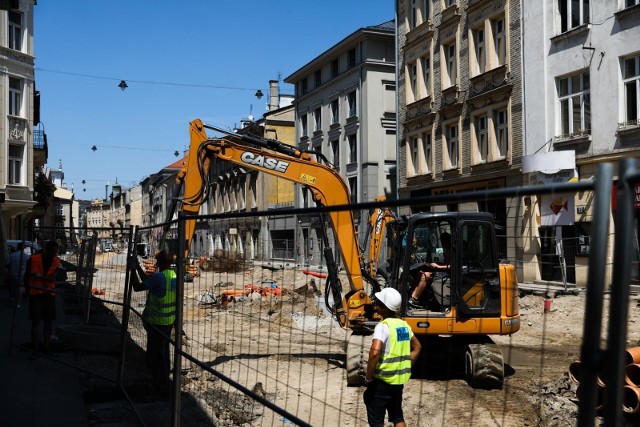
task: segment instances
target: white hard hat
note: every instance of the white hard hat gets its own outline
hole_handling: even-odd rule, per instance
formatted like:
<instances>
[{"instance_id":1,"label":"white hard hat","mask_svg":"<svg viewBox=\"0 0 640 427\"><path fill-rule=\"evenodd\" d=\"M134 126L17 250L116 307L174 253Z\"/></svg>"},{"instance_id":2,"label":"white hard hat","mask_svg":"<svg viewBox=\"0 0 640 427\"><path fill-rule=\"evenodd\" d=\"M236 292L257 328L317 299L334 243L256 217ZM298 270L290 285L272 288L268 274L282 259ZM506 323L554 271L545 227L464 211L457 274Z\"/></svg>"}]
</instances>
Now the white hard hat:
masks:
<instances>
[{"instance_id":1,"label":"white hard hat","mask_svg":"<svg viewBox=\"0 0 640 427\"><path fill-rule=\"evenodd\" d=\"M375 294L376 299L386 306L390 310L396 312L400 310L401 306L402 298L400 294L396 289L392 288L385 288Z\"/></svg>"}]
</instances>

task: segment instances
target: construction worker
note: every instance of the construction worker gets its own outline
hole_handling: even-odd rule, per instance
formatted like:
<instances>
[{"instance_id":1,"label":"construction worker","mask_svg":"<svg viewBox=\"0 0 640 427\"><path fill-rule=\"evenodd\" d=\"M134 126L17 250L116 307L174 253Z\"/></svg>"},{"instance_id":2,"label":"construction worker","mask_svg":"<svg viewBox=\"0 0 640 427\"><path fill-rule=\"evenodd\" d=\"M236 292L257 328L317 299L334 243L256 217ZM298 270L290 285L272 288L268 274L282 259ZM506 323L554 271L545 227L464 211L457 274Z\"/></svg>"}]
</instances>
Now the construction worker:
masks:
<instances>
[{"instance_id":1,"label":"construction worker","mask_svg":"<svg viewBox=\"0 0 640 427\"><path fill-rule=\"evenodd\" d=\"M400 293L395 288L385 288L375 294L376 300L376 310L383 320L376 325L374 332L367 365L365 381L367 388L363 396L366 407L369 426L384 426L384 416L387 411L389 420L396 427L406 427L402 409L402 401L403 385L410 380L412 366L421 351L421 346L408 324L403 320L397 317L397 313L400 309L402 300Z\"/></svg>"},{"instance_id":2,"label":"construction worker","mask_svg":"<svg viewBox=\"0 0 640 427\"><path fill-rule=\"evenodd\" d=\"M61 262L57 255L59 247L57 241L48 241L42 252L32 255L28 260L25 273L25 284L29 300L29 316L32 322L31 329L32 351L38 351L38 338L41 320L43 323L43 342L42 353L52 355L50 343L53 330L53 322L56 317L55 297L56 277L56 271Z\"/></svg>"},{"instance_id":3,"label":"construction worker","mask_svg":"<svg viewBox=\"0 0 640 427\"><path fill-rule=\"evenodd\" d=\"M175 322L176 298L176 273L171 268L174 257L164 250L156 253L157 272L142 281L148 290L145 308L143 314L144 323L147 334L147 346L146 359L153 377L154 384L163 398L168 398L170 391L169 375L170 371L170 337Z\"/></svg>"}]
</instances>

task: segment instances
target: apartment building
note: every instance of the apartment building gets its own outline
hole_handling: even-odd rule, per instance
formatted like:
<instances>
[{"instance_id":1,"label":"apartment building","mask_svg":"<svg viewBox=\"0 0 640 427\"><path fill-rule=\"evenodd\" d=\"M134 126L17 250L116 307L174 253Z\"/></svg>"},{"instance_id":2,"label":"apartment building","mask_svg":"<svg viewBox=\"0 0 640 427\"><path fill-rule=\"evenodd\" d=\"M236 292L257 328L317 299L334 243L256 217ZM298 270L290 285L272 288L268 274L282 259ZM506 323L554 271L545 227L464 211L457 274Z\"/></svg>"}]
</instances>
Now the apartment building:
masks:
<instances>
[{"instance_id":1,"label":"apartment building","mask_svg":"<svg viewBox=\"0 0 640 427\"><path fill-rule=\"evenodd\" d=\"M640 4L639 0L582 1L558 0L523 3L523 31L524 89L526 118L524 132L526 142L523 163L524 183L534 185L538 183L593 179L598 163L609 162L616 164L623 157L640 158ZM534 226L524 228L523 243L524 266L534 264L527 261L538 261L549 267L540 271L526 271L526 277L563 281L562 273L570 283L585 284L590 246L593 194L585 191L581 194L556 195L556 201L549 197L532 198L523 213L525 220ZM637 237L638 226L633 231L635 238L631 276L636 282L640 279ZM636 219L640 214L640 204L636 203Z\"/></svg>"},{"instance_id":2,"label":"apartment building","mask_svg":"<svg viewBox=\"0 0 640 427\"><path fill-rule=\"evenodd\" d=\"M47 161L46 138L43 131L37 127L40 121L39 94L35 89L34 62L34 8L37 2L33 0L3 2L0 12L0 97L0 117L0 200L0 240L33 237L26 235L28 226L34 215L35 200L33 195L36 174ZM35 214L45 214L42 209Z\"/></svg>"},{"instance_id":3,"label":"apartment building","mask_svg":"<svg viewBox=\"0 0 640 427\"><path fill-rule=\"evenodd\" d=\"M398 26L398 56L399 156L398 161L400 198L406 198L517 186L523 181L520 166L523 149L522 125L523 121L520 0L397 0L396 7ZM440 210L458 211L471 210L489 211L495 215L496 223L508 232L513 234L518 200L505 199L443 206L412 206L411 211ZM497 244L501 257L516 257L517 247L502 232Z\"/></svg>"},{"instance_id":4,"label":"apartment building","mask_svg":"<svg viewBox=\"0 0 640 427\"><path fill-rule=\"evenodd\" d=\"M350 189L352 203L371 201L381 195L396 197L396 102L394 29L396 24L392 20L379 25L360 28L291 74L285 81L295 86L295 98L296 142L299 149L318 152L328 159L344 178ZM330 229L329 225L320 222L316 216L300 216L296 239L296 259L298 263L321 264L323 246L320 229ZM310 193L305 187L296 184L296 207L314 206ZM356 212L356 222L359 227L361 214ZM336 246L336 241L329 241L332 247ZM361 222L366 223L366 213Z\"/></svg>"},{"instance_id":5,"label":"apartment building","mask_svg":"<svg viewBox=\"0 0 640 427\"><path fill-rule=\"evenodd\" d=\"M640 6L638 0L617 0L608 2L560 0L531 1L497 0L400 0L396 2L398 18L399 74L399 147L400 195L406 197L491 188L558 183L593 178L598 163L615 162L624 157L638 157L640 88ZM521 282L550 281L586 285L593 193L585 193L545 196L441 207L450 210L476 209L494 212L497 224L505 226L507 238L499 242L501 253L516 262ZM632 276L638 279L638 253L635 249Z\"/></svg>"}]
</instances>

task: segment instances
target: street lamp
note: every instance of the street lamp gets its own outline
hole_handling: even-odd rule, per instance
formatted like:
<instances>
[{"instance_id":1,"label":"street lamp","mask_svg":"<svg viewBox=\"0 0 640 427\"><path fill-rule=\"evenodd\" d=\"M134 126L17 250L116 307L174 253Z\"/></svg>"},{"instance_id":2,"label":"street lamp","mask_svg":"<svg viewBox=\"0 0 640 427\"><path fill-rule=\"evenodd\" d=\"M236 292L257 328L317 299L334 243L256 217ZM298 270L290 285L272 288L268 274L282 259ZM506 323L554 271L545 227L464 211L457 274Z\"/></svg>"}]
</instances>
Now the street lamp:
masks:
<instances>
[{"instance_id":1,"label":"street lamp","mask_svg":"<svg viewBox=\"0 0 640 427\"><path fill-rule=\"evenodd\" d=\"M123 91L128 87L127 82L126 84L125 80L121 80L119 84L118 85L119 88Z\"/></svg>"},{"instance_id":2,"label":"street lamp","mask_svg":"<svg viewBox=\"0 0 640 427\"><path fill-rule=\"evenodd\" d=\"M256 98L260 100L263 96L262 90L258 89L255 94Z\"/></svg>"}]
</instances>

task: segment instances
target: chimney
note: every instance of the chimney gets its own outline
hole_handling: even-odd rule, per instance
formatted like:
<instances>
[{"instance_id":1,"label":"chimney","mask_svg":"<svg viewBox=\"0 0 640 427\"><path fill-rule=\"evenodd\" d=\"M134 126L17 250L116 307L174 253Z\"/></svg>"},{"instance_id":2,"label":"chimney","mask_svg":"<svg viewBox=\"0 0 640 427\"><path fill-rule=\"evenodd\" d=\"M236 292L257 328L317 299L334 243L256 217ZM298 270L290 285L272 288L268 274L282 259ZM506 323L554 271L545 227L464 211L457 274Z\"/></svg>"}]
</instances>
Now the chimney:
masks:
<instances>
[{"instance_id":1,"label":"chimney","mask_svg":"<svg viewBox=\"0 0 640 427\"><path fill-rule=\"evenodd\" d=\"M271 111L275 110L279 108L279 95L278 80L269 80L269 101L268 110Z\"/></svg>"}]
</instances>

